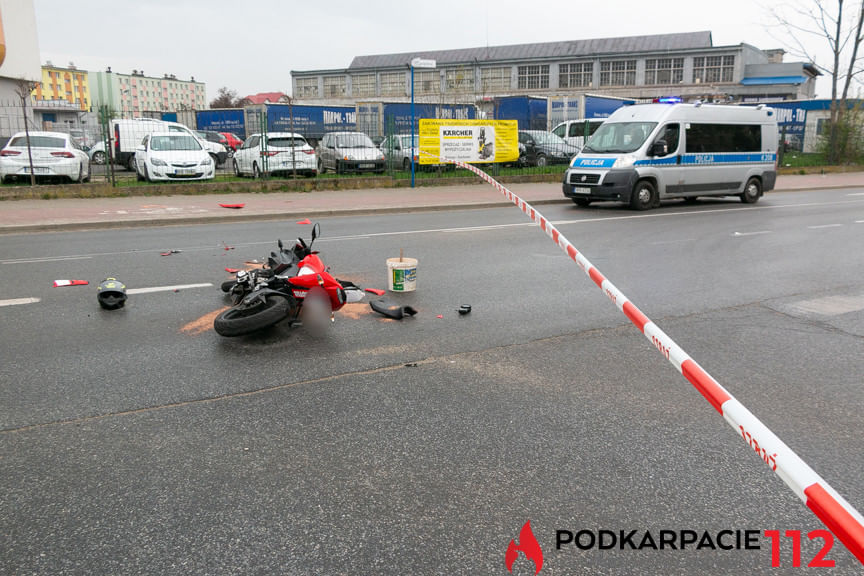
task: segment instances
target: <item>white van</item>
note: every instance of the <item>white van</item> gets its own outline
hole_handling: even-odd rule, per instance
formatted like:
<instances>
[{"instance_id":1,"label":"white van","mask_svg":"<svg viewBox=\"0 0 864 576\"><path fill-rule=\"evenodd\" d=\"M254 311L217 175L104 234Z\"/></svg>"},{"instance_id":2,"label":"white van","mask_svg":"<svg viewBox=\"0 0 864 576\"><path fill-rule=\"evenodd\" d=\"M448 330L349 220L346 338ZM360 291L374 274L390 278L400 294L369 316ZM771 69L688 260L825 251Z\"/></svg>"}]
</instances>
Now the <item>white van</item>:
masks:
<instances>
[{"instance_id":1,"label":"white van","mask_svg":"<svg viewBox=\"0 0 864 576\"><path fill-rule=\"evenodd\" d=\"M114 162L134 171L136 163L134 157L136 150L146 136L155 132L181 132L192 136L201 143L205 150L209 151L211 156L217 163L220 159L224 163L225 149L220 143L215 145L220 147L223 154L223 158L217 158L218 154L208 143L202 142L200 137L192 130L180 123L147 118L137 118L133 119L112 119L113 147Z\"/></svg>"},{"instance_id":2,"label":"white van","mask_svg":"<svg viewBox=\"0 0 864 576\"><path fill-rule=\"evenodd\" d=\"M604 117L599 119L587 119L568 120L560 123L553 128L552 132L563 139L569 144L582 148L584 144L586 133L589 138L596 131L605 120Z\"/></svg>"},{"instance_id":3,"label":"white van","mask_svg":"<svg viewBox=\"0 0 864 576\"><path fill-rule=\"evenodd\" d=\"M773 109L760 105L756 107L690 104L637 104L619 108L602 124L570 164L563 181L563 194L578 205L585 206L594 201L617 201L629 204L634 209L643 210L657 206L662 198L679 198L693 200L699 196L739 196L744 203L756 203L764 192L773 189L776 181L777 141L777 118Z\"/></svg>"}]
</instances>

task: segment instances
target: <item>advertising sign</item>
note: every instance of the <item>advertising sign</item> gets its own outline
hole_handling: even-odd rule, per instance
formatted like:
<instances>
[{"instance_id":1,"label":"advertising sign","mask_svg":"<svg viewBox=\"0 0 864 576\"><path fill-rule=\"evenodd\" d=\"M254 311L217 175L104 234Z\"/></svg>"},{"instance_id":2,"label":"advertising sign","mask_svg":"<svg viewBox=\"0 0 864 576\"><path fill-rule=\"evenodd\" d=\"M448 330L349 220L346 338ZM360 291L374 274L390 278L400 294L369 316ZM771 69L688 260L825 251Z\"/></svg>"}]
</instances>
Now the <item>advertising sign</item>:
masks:
<instances>
[{"instance_id":1,"label":"advertising sign","mask_svg":"<svg viewBox=\"0 0 864 576\"><path fill-rule=\"evenodd\" d=\"M421 119L419 125L420 164L436 164L443 160L450 160L468 163L497 163L517 161L519 156L517 120L455 120Z\"/></svg>"}]
</instances>

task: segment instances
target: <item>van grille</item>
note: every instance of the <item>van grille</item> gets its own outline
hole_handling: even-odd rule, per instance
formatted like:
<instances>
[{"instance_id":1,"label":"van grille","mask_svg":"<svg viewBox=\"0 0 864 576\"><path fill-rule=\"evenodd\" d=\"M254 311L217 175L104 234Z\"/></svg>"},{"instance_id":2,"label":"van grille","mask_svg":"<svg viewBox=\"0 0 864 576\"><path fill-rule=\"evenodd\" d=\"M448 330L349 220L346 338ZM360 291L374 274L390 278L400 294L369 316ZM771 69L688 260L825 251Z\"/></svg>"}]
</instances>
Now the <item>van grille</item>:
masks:
<instances>
[{"instance_id":1,"label":"van grille","mask_svg":"<svg viewBox=\"0 0 864 576\"><path fill-rule=\"evenodd\" d=\"M598 185L600 178L600 174L592 173L571 173L569 179L569 183L575 185Z\"/></svg>"}]
</instances>

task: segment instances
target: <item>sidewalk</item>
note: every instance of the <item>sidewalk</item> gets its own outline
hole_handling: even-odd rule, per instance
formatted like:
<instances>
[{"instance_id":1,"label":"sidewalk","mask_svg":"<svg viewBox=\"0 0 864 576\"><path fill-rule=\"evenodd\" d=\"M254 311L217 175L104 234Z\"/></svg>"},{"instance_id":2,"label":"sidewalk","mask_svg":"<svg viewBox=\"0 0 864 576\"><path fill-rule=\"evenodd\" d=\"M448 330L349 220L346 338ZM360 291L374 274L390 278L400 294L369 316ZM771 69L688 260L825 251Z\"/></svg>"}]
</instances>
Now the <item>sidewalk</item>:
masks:
<instances>
[{"instance_id":1,"label":"sidewalk","mask_svg":"<svg viewBox=\"0 0 864 576\"><path fill-rule=\"evenodd\" d=\"M34 200L13 200L0 203L0 233L123 227L159 224L178 224L269 219L315 218L324 216L473 207L489 207L509 203L503 195L478 179L476 185L443 186L306 192L217 194L192 196L175 196ZM818 175L779 175L775 192L850 187L864 187L864 171ZM530 204L569 203L563 196L560 183L525 183L506 186ZM222 208L219 204L245 204L241 209Z\"/></svg>"}]
</instances>

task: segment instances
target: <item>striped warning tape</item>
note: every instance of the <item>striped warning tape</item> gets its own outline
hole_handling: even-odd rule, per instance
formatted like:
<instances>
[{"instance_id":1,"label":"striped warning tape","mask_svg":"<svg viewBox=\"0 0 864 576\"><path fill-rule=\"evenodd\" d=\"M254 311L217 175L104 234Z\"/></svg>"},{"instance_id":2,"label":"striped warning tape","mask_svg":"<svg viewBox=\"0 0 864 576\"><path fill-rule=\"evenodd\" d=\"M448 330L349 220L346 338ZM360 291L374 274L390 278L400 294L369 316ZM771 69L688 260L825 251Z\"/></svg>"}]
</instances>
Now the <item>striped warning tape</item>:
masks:
<instances>
[{"instance_id":1,"label":"striped warning tape","mask_svg":"<svg viewBox=\"0 0 864 576\"><path fill-rule=\"evenodd\" d=\"M748 445L795 493L834 534L860 562L864 565L864 517L847 502L755 416L725 389L653 322L649 319L547 220L529 204L480 169L461 162L453 162L460 167L472 171L503 194L535 222L575 262L618 308L726 420Z\"/></svg>"}]
</instances>

